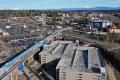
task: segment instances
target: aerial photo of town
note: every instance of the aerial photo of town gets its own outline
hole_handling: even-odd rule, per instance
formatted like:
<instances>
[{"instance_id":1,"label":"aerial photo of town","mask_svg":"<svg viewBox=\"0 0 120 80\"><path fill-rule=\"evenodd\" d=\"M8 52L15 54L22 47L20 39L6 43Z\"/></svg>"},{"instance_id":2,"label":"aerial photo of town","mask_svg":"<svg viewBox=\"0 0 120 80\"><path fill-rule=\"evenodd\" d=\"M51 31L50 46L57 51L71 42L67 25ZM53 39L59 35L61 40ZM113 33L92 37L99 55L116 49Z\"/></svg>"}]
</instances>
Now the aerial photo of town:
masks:
<instances>
[{"instance_id":1,"label":"aerial photo of town","mask_svg":"<svg viewBox=\"0 0 120 80\"><path fill-rule=\"evenodd\" d=\"M0 80L120 80L120 0L0 0Z\"/></svg>"}]
</instances>

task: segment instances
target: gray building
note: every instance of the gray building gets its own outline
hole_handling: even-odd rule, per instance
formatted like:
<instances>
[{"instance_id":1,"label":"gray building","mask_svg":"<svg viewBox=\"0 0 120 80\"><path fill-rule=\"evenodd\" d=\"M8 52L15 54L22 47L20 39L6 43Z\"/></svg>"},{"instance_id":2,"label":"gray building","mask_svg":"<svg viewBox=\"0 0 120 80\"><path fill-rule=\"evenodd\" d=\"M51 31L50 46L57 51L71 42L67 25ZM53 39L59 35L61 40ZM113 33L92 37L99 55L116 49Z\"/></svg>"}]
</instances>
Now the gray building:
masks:
<instances>
[{"instance_id":1,"label":"gray building","mask_svg":"<svg viewBox=\"0 0 120 80\"><path fill-rule=\"evenodd\" d=\"M107 73L103 63L102 62L102 57L100 55L98 48L90 47L76 47L74 45L70 46L69 46L68 50L67 48L63 56L59 62L56 68L56 74L57 80L107 80Z\"/></svg>"},{"instance_id":2,"label":"gray building","mask_svg":"<svg viewBox=\"0 0 120 80\"><path fill-rule=\"evenodd\" d=\"M91 28L106 28L111 25L112 25L112 22L108 20L91 20L90 24Z\"/></svg>"},{"instance_id":3,"label":"gray building","mask_svg":"<svg viewBox=\"0 0 120 80\"><path fill-rule=\"evenodd\" d=\"M54 42L50 44L48 48L44 49L40 54L39 56L40 58L39 62L40 60L41 64L49 63L55 60L60 59L63 55L65 50L70 43L73 43L69 41L54 41Z\"/></svg>"},{"instance_id":4,"label":"gray building","mask_svg":"<svg viewBox=\"0 0 120 80\"><path fill-rule=\"evenodd\" d=\"M107 80L107 74L106 69L103 63L103 59L98 48L86 46L81 46L77 45L77 41L76 43L74 43L71 41L55 41L51 43L48 48L44 49L40 54L40 58L41 64L48 64L53 65L57 59L58 61L58 63L56 67L56 79L59 80Z\"/></svg>"}]
</instances>

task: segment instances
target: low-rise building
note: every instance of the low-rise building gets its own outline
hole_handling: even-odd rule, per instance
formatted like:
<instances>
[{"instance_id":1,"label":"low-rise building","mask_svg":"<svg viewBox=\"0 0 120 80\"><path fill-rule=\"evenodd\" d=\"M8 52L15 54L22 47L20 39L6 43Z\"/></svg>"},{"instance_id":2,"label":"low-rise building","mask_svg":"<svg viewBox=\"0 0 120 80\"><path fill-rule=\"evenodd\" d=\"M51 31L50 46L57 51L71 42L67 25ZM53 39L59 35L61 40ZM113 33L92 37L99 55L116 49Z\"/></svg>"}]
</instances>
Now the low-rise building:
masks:
<instances>
[{"instance_id":1,"label":"low-rise building","mask_svg":"<svg viewBox=\"0 0 120 80\"><path fill-rule=\"evenodd\" d=\"M120 29L114 28L113 29L109 29L109 32L112 33L120 34Z\"/></svg>"}]
</instances>

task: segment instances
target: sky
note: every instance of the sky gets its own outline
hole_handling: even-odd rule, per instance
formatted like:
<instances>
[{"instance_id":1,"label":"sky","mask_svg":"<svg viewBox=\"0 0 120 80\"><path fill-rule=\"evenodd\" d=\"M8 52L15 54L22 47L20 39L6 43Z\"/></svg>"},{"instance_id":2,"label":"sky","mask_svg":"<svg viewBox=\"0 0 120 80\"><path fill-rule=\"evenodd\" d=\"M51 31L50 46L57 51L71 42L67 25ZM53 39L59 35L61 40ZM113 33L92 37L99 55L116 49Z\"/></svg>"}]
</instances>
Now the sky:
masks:
<instances>
[{"instance_id":1,"label":"sky","mask_svg":"<svg viewBox=\"0 0 120 80\"><path fill-rule=\"evenodd\" d=\"M120 0L0 0L0 9L53 9L68 8L82 8L97 7L95 6L100 7L120 7Z\"/></svg>"}]
</instances>

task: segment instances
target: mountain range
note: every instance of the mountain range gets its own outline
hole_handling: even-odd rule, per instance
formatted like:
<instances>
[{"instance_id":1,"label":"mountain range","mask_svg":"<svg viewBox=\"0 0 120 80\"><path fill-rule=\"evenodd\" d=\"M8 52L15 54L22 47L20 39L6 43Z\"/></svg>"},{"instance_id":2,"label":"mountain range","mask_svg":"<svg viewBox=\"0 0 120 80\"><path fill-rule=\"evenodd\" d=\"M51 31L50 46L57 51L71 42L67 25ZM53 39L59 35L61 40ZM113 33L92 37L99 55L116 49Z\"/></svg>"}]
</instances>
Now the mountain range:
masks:
<instances>
[{"instance_id":1,"label":"mountain range","mask_svg":"<svg viewBox=\"0 0 120 80\"><path fill-rule=\"evenodd\" d=\"M95 7L91 8L63 8L60 10L68 10L66 11L73 10L120 10L120 7Z\"/></svg>"}]
</instances>

